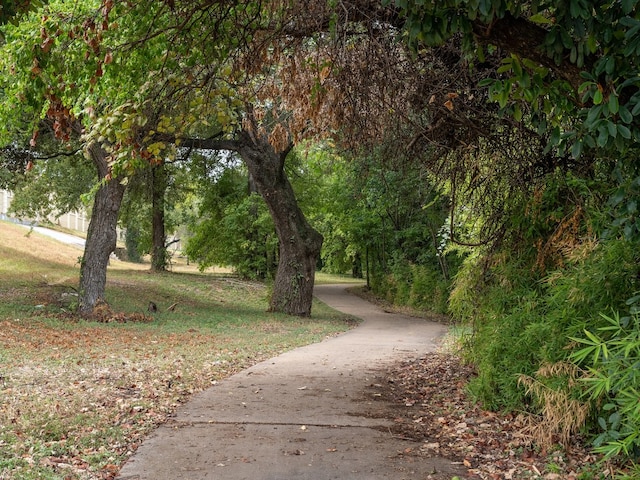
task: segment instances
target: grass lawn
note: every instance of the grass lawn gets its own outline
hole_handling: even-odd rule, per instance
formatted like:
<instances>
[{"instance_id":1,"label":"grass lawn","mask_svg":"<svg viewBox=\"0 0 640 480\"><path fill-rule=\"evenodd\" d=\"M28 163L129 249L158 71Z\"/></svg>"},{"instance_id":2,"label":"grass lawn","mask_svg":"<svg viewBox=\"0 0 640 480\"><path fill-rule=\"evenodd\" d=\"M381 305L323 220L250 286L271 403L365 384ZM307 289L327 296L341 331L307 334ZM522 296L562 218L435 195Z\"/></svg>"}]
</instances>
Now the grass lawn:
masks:
<instances>
[{"instance_id":1,"label":"grass lawn","mask_svg":"<svg viewBox=\"0 0 640 480\"><path fill-rule=\"evenodd\" d=\"M167 419L189 396L250 365L296 347L318 341L348 329L354 320L317 302L310 320L266 312L269 289L260 283L244 282L220 272L199 273L195 267L176 262L174 273L149 274L148 267L112 260L108 275L107 302L102 323L79 320L69 313L75 303L81 251L7 222L0 222L0 479L112 479L126 459L153 428ZM319 277L320 282L349 282L348 278ZM151 300L159 307L156 313L146 311Z\"/></svg>"}]
</instances>

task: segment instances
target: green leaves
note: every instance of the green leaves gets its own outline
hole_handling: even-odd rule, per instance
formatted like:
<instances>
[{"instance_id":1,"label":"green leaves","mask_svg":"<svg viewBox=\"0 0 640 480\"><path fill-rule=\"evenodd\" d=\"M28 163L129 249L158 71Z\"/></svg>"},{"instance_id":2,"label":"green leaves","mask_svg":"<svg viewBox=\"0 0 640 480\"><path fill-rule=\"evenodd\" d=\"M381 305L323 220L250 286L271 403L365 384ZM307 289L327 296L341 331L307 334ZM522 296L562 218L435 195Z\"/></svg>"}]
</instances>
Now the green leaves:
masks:
<instances>
[{"instance_id":1,"label":"green leaves","mask_svg":"<svg viewBox=\"0 0 640 480\"><path fill-rule=\"evenodd\" d=\"M602 360L606 360L608 356L608 352L606 344L603 339L596 334L592 333L588 330L584 330L585 337L579 338L575 337L570 339L580 344L586 345L587 346L571 354L571 358L578 363L581 363L589 358L591 364L596 365ZM611 321L611 319L603 315L604 319Z\"/></svg>"},{"instance_id":2,"label":"green leaves","mask_svg":"<svg viewBox=\"0 0 640 480\"><path fill-rule=\"evenodd\" d=\"M532 45L532 58L536 47L543 47L559 67L553 72L536 71L542 62L527 63L527 54L521 51L504 59L497 71L498 77L480 85L489 87L490 99L498 103L503 112L520 121L527 118L527 112L544 112L546 129L560 126L562 130L575 130L577 139L583 139L581 144L550 143L562 154L569 148L573 156L587 153L598 157L617 156L634 147L634 138L640 138L636 118L640 113L640 99L629 95L630 88L638 89L640 75L640 66L634 59L640 55L640 21L636 12L638 1L630 0L604 4L593 10L592 2L585 0L570 0L566 2L534 3L529 10L519 2L484 0L468 2L449 1L432 4L415 0L401 2L414 38L430 39L426 32L438 31L438 41L445 40L456 32L469 33L467 28L456 28L440 19L454 15L472 22L490 24L507 12L517 18L523 18L548 30L542 46ZM588 76L588 82L579 88L583 103L569 101L575 87L565 81L567 59ZM481 60L481 49L475 48L469 53ZM541 108L547 100L553 108ZM581 119L588 118L581 126ZM600 106L607 108L593 109Z\"/></svg>"},{"instance_id":3,"label":"green leaves","mask_svg":"<svg viewBox=\"0 0 640 480\"><path fill-rule=\"evenodd\" d=\"M3 0L0 6L0 25L9 22L16 24L19 22L19 16L24 13L30 10L34 10L40 7L47 2L43 0Z\"/></svg>"},{"instance_id":4,"label":"green leaves","mask_svg":"<svg viewBox=\"0 0 640 480\"><path fill-rule=\"evenodd\" d=\"M628 172L622 162L614 171L614 177L618 183L618 187L610 197L608 202L608 206L613 220L607 233L610 236L621 235L629 241L636 242L640 239L640 225L638 207L640 203L640 178L636 173Z\"/></svg>"},{"instance_id":5,"label":"green leaves","mask_svg":"<svg viewBox=\"0 0 640 480\"><path fill-rule=\"evenodd\" d=\"M622 317L616 312L613 316L601 315L605 322L595 333L585 329L583 337L571 339L584 346L571 354L570 359L588 370L582 381L586 388L584 395L597 405L603 404L598 420L602 433L593 441L597 451L604 454L607 458L619 455L631 455L640 445L640 371L637 366L640 355L640 319L636 311L629 316ZM627 304L636 304L640 296L628 299ZM611 413L604 416L605 411Z\"/></svg>"},{"instance_id":6,"label":"green leaves","mask_svg":"<svg viewBox=\"0 0 640 480\"><path fill-rule=\"evenodd\" d=\"M621 0L621 4L623 11L627 15L631 13L638 3L637 0Z\"/></svg>"}]
</instances>

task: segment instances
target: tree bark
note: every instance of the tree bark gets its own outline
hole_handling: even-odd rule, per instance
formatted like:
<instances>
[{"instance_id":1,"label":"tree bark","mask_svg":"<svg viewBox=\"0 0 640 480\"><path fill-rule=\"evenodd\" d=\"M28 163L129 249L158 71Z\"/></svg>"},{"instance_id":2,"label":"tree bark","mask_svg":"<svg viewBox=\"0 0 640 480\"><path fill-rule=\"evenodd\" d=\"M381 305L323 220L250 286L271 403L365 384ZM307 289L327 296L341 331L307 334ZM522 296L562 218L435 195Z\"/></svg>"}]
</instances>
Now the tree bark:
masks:
<instances>
[{"instance_id":1,"label":"tree bark","mask_svg":"<svg viewBox=\"0 0 640 480\"><path fill-rule=\"evenodd\" d=\"M276 152L266 137L250 134L245 131L240 134L236 150L243 159L258 191L265 201L274 221L279 241L279 259L270 304L270 310L298 316L311 316L315 270L323 240L322 235L310 226L298 204L292 187L284 171L285 159L290 148L280 153Z\"/></svg>"},{"instance_id":2,"label":"tree bark","mask_svg":"<svg viewBox=\"0 0 640 480\"><path fill-rule=\"evenodd\" d=\"M166 270L167 266L167 254L165 224L165 202L166 180L166 168L164 162L152 167L152 253L151 270L155 272L161 272Z\"/></svg>"},{"instance_id":3,"label":"tree bark","mask_svg":"<svg viewBox=\"0 0 640 480\"><path fill-rule=\"evenodd\" d=\"M99 182L103 182L96 194L93 207L81 266L80 277L79 311L80 315L90 315L98 302L105 299L107 267L110 255L115 250L117 238L116 230L119 211L126 187L120 183L119 179L111 179L107 159L107 154L97 143L88 147L91 158L98 171Z\"/></svg>"}]
</instances>

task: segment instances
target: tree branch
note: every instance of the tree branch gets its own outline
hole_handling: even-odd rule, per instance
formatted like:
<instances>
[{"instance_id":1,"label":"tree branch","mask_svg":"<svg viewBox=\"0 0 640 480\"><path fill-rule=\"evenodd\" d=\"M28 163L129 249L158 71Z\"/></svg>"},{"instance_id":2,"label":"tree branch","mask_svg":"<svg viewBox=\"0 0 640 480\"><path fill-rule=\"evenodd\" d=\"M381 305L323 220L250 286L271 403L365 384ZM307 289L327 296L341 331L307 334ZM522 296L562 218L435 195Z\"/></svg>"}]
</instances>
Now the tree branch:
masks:
<instances>
[{"instance_id":1,"label":"tree branch","mask_svg":"<svg viewBox=\"0 0 640 480\"><path fill-rule=\"evenodd\" d=\"M179 143L180 147L200 149L203 150L225 150L237 152L241 146L241 142L237 140L229 140L210 138L206 139L190 138L174 138L170 141Z\"/></svg>"},{"instance_id":2,"label":"tree branch","mask_svg":"<svg viewBox=\"0 0 640 480\"><path fill-rule=\"evenodd\" d=\"M63 156L71 157L81 152L83 148L78 148L76 149L71 151L63 152L57 152L44 156L37 155L37 154L33 155L34 160L47 160Z\"/></svg>"},{"instance_id":3,"label":"tree branch","mask_svg":"<svg viewBox=\"0 0 640 480\"><path fill-rule=\"evenodd\" d=\"M33 150L7 145L9 146L0 147L0 153L3 154L15 157L19 155L23 158L35 160L48 160L63 156L70 157L79 153L83 150L80 148L70 151L61 151L52 153L45 155L41 155L36 151L31 151Z\"/></svg>"}]
</instances>

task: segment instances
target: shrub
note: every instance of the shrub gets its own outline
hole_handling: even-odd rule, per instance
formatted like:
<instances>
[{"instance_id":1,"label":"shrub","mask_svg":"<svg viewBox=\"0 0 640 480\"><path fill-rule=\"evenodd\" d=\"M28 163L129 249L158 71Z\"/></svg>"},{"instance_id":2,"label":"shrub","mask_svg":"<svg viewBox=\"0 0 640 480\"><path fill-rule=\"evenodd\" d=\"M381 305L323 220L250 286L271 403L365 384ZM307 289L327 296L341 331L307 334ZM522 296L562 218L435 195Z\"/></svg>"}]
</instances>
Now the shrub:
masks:
<instances>
[{"instance_id":1,"label":"shrub","mask_svg":"<svg viewBox=\"0 0 640 480\"><path fill-rule=\"evenodd\" d=\"M512 308L510 313L493 316L476 325L467 353L468 358L476 367L478 375L469 383L469 390L487 409L508 411L521 410L527 407L527 399L524 391L518 384L519 375L532 375L543 361L547 360L544 347L548 339L552 337L551 327L536 308L538 298L534 291L522 292L520 296L522 303L518 308ZM498 293L492 293L495 297Z\"/></svg>"},{"instance_id":2,"label":"shrub","mask_svg":"<svg viewBox=\"0 0 640 480\"><path fill-rule=\"evenodd\" d=\"M594 330L584 330L584 336L572 338L583 347L572 353L571 359L587 371L582 380L585 386L585 395L596 409L598 425L601 431L594 441L595 451L605 454L606 458L621 455L636 457L640 454L640 316L637 308L632 308L632 314L621 317L617 312L610 316L602 314L605 324ZM633 307L640 297L636 296L629 301Z\"/></svg>"},{"instance_id":3,"label":"shrub","mask_svg":"<svg viewBox=\"0 0 640 480\"><path fill-rule=\"evenodd\" d=\"M450 313L455 320L471 324L479 309L482 301L481 293L483 288L482 281L481 254L478 250L465 258L461 265L453 280L449 297L449 303L448 308Z\"/></svg>"},{"instance_id":4,"label":"shrub","mask_svg":"<svg viewBox=\"0 0 640 480\"><path fill-rule=\"evenodd\" d=\"M410 306L419 309L432 311L436 313L446 313L448 308L448 299L450 286L450 282L444 279L441 273L431 268L415 265L411 268L412 280L408 302Z\"/></svg>"},{"instance_id":5,"label":"shrub","mask_svg":"<svg viewBox=\"0 0 640 480\"><path fill-rule=\"evenodd\" d=\"M372 275L371 288L374 294L393 304L401 306L408 306L420 310L438 313L446 313L448 308L448 300L451 282L443 278L442 273L433 267L413 264L405 260L396 260L388 273L380 273Z\"/></svg>"}]
</instances>

